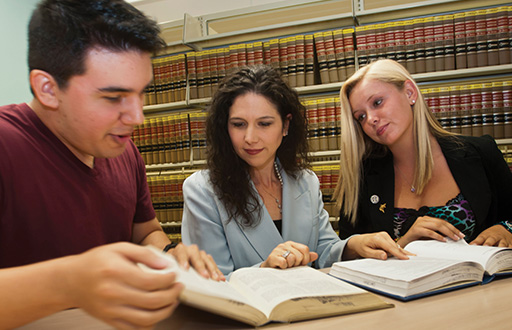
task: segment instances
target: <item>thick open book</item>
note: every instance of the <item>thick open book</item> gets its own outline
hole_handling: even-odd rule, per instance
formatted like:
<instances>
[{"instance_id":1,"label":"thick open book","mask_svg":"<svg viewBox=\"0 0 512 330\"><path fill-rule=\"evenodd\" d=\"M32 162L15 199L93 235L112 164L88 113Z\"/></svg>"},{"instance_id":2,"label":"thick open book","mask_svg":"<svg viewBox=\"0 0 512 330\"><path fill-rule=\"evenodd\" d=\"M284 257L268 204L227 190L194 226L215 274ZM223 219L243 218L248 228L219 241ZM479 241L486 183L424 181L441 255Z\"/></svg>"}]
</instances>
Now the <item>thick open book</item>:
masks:
<instances>
[{"instance_id":1,"label":"thick open book","mask_svg":"<svg viewBox=\"0 0 512 330\"><path fill-rule=\"evenodd\" d=\"M512 249L495 247L469 245L463 240L442 242L434 240L418 240L408 244L405 249L415 254L408 260L399 260L395 258L389 258L388 260L362 259L334 263L330 271L330 275L373 291L385 294L401 300L409 300L433 294L480 283L488 283L498 274L512 274Z\"/></svg>"},{"instance_id":2,"label":"thick open book","mask_svg":"<svg viewBox=\"0 0 512 330\"><path fill-rule=\"evenodd\" d=\"M334 278L322 272L309 267L299 267L282 270L267 268L243 268L233 272L228 282L217 282L205 279L196 273L194 269L185 270L179 267L171 256L167 255L173 266L156 272L176 272L178 281L186 285L180 297L182 303L243 322L255 326L262 325L271 322L289 322L393 307L376 295L360 288ZM155 271L142 265L144 270Z\"/></svg>"}]
</instances>

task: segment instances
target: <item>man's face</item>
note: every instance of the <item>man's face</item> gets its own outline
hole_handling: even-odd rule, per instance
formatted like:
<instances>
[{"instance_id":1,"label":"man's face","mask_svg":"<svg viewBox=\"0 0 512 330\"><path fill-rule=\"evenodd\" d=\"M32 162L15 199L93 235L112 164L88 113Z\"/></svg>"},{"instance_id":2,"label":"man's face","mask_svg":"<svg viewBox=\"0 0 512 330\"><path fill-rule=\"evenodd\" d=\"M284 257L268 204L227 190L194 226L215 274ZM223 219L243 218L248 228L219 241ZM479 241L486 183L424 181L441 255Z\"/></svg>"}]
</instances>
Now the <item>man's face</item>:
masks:
<instances>
[{"instance_id":1,"label":"man's face","mask_svg":"<svg viewBox=\"0 0 512 330\"><path fill-rule=\"evenodd\" d=\"M144 118L142 110L144 90L153 77L150 54L134 51L113 52L109 50L95 48L89 51L85 60L86 70L83 75L74 76L69 80L67 88L58 92L59 107L57 116L53 117L52 130L59 138L82 162L91 167L93 166L95 157L104 158L116 157L124 151L135 126L143 123Z\"/></svg>"}]
</instances>

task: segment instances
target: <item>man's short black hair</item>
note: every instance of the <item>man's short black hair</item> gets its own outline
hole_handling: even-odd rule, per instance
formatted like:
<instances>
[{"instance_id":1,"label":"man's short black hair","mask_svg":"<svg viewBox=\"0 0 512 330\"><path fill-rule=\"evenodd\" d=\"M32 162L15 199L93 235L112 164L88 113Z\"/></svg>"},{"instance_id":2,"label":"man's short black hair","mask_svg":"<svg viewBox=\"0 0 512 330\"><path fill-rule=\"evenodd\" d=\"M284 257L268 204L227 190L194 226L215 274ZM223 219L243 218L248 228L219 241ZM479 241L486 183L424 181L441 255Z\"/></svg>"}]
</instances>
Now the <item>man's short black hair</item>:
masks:
<instances>
[{"instance_id":1,"label":"man's short black hair","mask_svg":"<svg viewBox=\"0 0 512 330\"><path fill-rule=\"evenodd\" d=\"M66 88L68 80L73 76L83 74L85 70L85 59L88 51L96 47L116 51L137 51L153 53L166 46L160 35L160 31L155 21L149 18L124 0L43 0L38 5L32 15L29 25L28 42L29 40L28 57L29 70L40 69L52 75L56 80L60 88Z\"/></svg>"}]
</instances>

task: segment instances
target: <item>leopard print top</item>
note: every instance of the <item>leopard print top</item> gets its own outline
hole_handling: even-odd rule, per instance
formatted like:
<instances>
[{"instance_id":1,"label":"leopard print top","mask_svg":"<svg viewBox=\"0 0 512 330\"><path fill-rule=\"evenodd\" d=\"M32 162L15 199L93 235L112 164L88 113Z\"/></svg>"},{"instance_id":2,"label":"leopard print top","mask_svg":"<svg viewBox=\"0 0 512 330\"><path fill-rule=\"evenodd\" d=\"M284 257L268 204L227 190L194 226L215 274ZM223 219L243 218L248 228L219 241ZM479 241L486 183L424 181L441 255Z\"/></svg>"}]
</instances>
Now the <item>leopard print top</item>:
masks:
<instances>
[{"instance_id":1,"label":"leopard print top","mask_svg":"<svg viewBox=\"0 0 512 330\"><path fill-rule=\"evenodd\" d=\"M461 192L456 197L450 200L443 206L436 206L432 207L424 206L418 209L418 210L406 208L395 208L394 217L394 234L396 239L404 235L412 225L418 217L427 216L443 219L447 221L461 231L467 239L472 236L475 226L475 219L474 214L467 200L465 200Z\"/></svg>"}]
</instances>

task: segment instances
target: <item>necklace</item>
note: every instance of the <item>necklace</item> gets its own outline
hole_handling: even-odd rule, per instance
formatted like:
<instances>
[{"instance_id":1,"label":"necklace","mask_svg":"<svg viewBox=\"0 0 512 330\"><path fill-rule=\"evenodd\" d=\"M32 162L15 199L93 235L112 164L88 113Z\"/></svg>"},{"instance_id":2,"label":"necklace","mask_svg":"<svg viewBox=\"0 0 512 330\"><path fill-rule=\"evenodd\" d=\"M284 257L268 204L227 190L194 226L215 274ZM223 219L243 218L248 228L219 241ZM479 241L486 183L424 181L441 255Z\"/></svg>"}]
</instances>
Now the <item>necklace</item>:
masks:
<instances>
[{"instance_id":1,"label":"necklace","mask_svg":"<svg viewBox=\"0 0 512 330\"><path fill-rule=\"evenodd\" d=\"M397 165L395 164L394 166L398 171L404 180L409 186L410 184L411 189L409 190L413 193L417 192L416 191L416 188L408 181L403 173Z\"/></svg>"},{"instance_id":2,"label":"necklace","mask_svg":"<svg viewBox=\"0 0 512 330\"><path fill-rule=\"evenodd\" d=\"M269 192L261 185L261 187L263 190L264 191L274 199L280 212L281 215L282 213L282 205L279 199ZM281 190L283 186L283 182L282 177L278 169L277 163L275 161L274 163L274 168L276 175L279 180L281 188Z\"/></svg>"}]
</instances>

